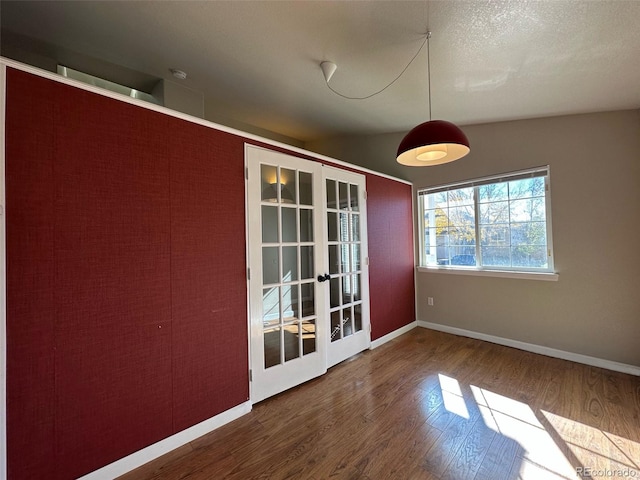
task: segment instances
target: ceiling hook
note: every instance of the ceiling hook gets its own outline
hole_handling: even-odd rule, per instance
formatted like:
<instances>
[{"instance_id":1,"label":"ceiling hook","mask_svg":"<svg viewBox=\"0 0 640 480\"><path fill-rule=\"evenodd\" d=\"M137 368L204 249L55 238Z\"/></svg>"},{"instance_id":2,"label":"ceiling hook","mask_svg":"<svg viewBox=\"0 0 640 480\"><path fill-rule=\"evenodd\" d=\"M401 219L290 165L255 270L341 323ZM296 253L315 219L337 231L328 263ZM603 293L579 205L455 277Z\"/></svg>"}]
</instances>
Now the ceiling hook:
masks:
<instances>
[{"instance_id":1,"label":"ceiling hook","mask_svg":"<svg viewBox=\"0 0 640 480\"><path fill-rule=\"evenodd\" d=\"M323 72L325 79L326 82L328 83L335 72L338 66L334 63L329 61L324 61L320 63L320 66Z\"/></svg>"}]
</instances>

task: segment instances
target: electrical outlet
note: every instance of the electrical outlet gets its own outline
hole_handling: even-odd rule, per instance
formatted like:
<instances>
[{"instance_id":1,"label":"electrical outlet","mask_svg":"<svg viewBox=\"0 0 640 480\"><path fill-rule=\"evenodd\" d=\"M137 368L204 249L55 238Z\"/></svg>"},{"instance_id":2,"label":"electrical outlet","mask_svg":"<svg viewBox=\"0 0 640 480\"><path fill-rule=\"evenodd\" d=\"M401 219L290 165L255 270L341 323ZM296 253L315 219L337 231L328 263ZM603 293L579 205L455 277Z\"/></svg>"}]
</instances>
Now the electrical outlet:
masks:
<instances>
[{"instance_id":1,"label":"electrical outlet","mask_svg":"<svg viewBox=\"0 0 640 480\"><path fill-rule=\"evenodd\" d=\"M434 301L433 297L428 297L428 304L429 306L433 306L434 305Z\"/></svg>"}]
</instances>

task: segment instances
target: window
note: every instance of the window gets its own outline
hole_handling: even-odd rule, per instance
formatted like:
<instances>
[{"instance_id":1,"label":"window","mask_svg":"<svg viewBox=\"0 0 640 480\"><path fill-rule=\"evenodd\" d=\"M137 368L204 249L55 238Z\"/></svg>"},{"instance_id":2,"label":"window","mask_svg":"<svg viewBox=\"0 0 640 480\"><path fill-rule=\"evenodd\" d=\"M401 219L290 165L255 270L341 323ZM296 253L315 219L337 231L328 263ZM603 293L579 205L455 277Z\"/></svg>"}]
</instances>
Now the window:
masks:
<instances>
[{"instance_id":1,"label":"window","mask_svg":"<svg viewBox=\"0 0 640 480\"><path fill-rule=\"evenodd\" d=\"M549 167L539 167L534 169L475 180L445 186L423 189L418 192L419 203L421 240L421 266L475 270L505 270L531 272L553 272L553 260L551 242L549 179Z\"/></svg>"}]
</instances>

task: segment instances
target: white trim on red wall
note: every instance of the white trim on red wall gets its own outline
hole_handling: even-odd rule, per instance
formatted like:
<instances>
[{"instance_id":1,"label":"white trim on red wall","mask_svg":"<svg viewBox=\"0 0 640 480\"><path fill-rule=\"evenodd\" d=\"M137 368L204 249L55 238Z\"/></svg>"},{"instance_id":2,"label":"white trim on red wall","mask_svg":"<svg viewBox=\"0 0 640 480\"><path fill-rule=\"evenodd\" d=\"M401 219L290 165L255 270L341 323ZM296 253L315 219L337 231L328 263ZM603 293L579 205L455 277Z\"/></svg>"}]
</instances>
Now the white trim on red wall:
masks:
<instances>
[{"instance_id":1,"label":"white trim on red wall","mask_svg":"<svg viewBox=\"0 0 640 480\"><path fill-rule=\"evenodd\" d=\"M410 323L383 336L371 342L370 350L377 348L390 341L404 334L417 327L418 325L417 320Z\"/></svg>"},{"instance_id":2,"label":"white trim on red wall","mask_svg":"<svg viewBox=\"0 0 640 480\"><path fill-rule=\"evenodd\" d=\"M0 64L7 66L64 84L141 107L213 129L284 149L291 153L296 153L312 157L316 160L330 162L336 165L350 168L362 172L393 180L408 185L413 185L409 181L378 172L300 148L245 132L167 108L117 93L106 90L46 71L0 56Z\"/></svg>"},{"instance_id":3,"label":"white trim on red wall","mask_svg":"<svg viewBox=\"0 0 640 480\"><path fill-rule=\"evenodd\" d=\"M116 478L184 445L252 411L251 402L248 401L239 405L164 439L79 478L78 480L101 480L109 478Z\"/></svg>"}]
</instances>

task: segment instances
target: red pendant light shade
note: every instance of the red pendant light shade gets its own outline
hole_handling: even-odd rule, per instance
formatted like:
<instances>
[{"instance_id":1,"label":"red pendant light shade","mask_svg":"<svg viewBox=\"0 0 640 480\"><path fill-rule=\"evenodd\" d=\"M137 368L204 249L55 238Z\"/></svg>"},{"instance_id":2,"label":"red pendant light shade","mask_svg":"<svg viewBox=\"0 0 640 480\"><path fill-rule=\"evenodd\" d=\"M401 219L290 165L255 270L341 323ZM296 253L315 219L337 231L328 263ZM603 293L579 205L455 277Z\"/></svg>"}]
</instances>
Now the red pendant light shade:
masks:
<instances>
[{"instance_id":1,"label":"red pendant light shade","mask_svg":"<svg viewBox=\"0 0 640 480\"><path fill-rule=\"evenodd\" d=\"M407 133L399 145L397 153L397 163L409 166L429 166L442 164L456 160L468 154L470 150L468 139L462 130L454 124L443 120L433 120L420 124Z\"/></svg>"}]
</instances>

